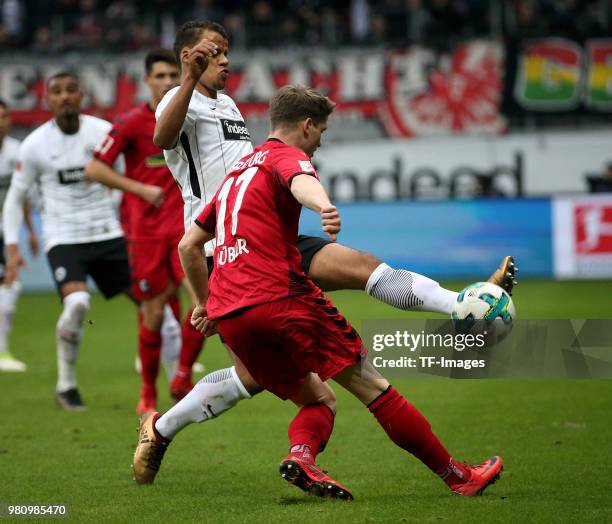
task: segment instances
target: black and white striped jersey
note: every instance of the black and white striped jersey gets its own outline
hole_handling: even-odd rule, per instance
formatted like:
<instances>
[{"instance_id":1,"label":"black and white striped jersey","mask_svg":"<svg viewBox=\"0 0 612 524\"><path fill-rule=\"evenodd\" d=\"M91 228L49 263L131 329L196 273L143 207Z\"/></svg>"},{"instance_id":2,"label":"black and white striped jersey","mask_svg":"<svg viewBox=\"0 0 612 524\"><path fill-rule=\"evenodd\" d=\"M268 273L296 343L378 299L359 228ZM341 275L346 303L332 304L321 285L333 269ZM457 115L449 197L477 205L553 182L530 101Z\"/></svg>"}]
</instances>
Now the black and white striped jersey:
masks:
<instances>
[{"instance_id":1,"label":"black and white striped jersey","mask_svg":"<svg viewBox=\"0 0 612 524\"><path fill-rule=\"evenodd\" d=\"M79 131L74 134L64 134L53 118L32 132L23 142L19 150L17 167L13 176L5 210L11 209L12 216L4 216L5 243L9 244L17 242L22 215L18 210L21 200L34 184L38 184L42 198L42 225L46 251L59 244L75 244L101 241L119 237L123 234L116 216L110 191L104 185L86 180L84 172L85 166L92 156L93 150L102 140L111 127L110 122L91 116L81 114Z\"/></svg>"},{"instance_id":2,"label":"black and white striped jersey","mask_svg":"<svg viewBox=\"0 0 612 524\"><path fill-rule=\"evenodd\" d=\"M253 151L251 139L243 118L235 103L229 96L219 93L216 99L210 98L194 90L192 95L187 114L176 145L173 149L164 151L167 165L180 186L184 204L184 220L186 229L192 224L204 207L215 194L225 176L231 169L234 163ZM157 108L155 117L159 117L179 88L177 87L167 92ZM214 240L206 245L206 255L212 255L214 248Z\"/></svg>"}]
</instances>

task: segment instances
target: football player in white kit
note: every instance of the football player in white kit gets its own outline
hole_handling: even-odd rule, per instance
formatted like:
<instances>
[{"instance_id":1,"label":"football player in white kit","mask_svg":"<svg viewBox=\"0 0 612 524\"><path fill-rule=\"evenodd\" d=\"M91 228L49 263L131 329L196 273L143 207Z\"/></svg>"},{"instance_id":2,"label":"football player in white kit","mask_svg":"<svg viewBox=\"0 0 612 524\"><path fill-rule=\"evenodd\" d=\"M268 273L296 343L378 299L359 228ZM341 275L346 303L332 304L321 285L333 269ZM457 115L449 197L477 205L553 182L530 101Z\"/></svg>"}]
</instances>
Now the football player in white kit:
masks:
<instances>
[{"instance_id":1,"label":"football player in white kit","mask_svg":"<svg viewBox=\"0 0 612 524\"><path fill-rule=\"evenodd\" d=\"M0 292L0 371L11 372L22 372L27 370L26 364L16 359L9 350L8 341L12 326L12 321L20 289L20 285L18 280L9 281L5 279L4 269L5 265L4 250L4 241L0 231ZM2 209L10 183L17 161L20 141L7 135L10 127L10 119L9 108L4 101L0 99L0 209ZM33 227L29 211L29 201L25 198L23 207L24 221L28 229L30 249L35 257L38 253L38 239Z\"/></svg>"},{"instance_id":2,"label":"football player in white kit","mask_svg":"<svg viewBox=\"0 0 612 524\"><path fill-rule=\"evenodd\" d=\"M234 102L228 95L219 93L225 86L229 74L228 39L225 29L217 23L206 21L191 21L178 28L174 49L181 67L181 85L166 94L156 109L155 145L164 149L167 164L180 187L183 195L185 224L188 228L216 192L225 176L236 162L254 150L242 115ZM361 289L385 303L404 310L421 310L449 314L458 294L443 288L435 281L417 273L392 268L373 256L318 237L299 236L297 245L302 254L302 266L306 274L325 291L341 289ZM234 357L235 367L214 372L206 376L178 403L162 416L155 412L142 418L139 439L133 462L135 480L140 483L153 482L167 446L174 435L189 424L208 420L233 407L240 400L262 391L238 359ZM514 283L514 260L506 256L489 280L510 291ZM212 241L204 247L210 274L214 245ZM313 172L310 163L304 161L303 173ZM176 372L188 374L190 370L186 367Z\"/></svg>"},{"instance_id":3,"label":"football player in white kit","mask_svg":"<svg viewBox=\"0 0 612 524\"><path fill-rule=\"evenodd\" d=\"M108 298L129 290L131 283L125 239L117 218L111 194L107 188L84 177L84 169L95 147L111 128L111 124L96 117L79 114L83 94L79 79L74 74L64 72L51 76L47 81L47 102L54 117L32 132L21 145L17 164L5 203L3 221L7 253L6 278L14 279L24 261L18 246L18 236L23 216L21 205L30 187L36 183L42 192L42 224L47 256L64 307L56 327L58 374L55 399L62 408L81 411L85 407L77 388L76 363L81 341L85 316L90 306L90 297L86 286L87 275L91 276L104 296Z\"/></svg>"}]
</instances>

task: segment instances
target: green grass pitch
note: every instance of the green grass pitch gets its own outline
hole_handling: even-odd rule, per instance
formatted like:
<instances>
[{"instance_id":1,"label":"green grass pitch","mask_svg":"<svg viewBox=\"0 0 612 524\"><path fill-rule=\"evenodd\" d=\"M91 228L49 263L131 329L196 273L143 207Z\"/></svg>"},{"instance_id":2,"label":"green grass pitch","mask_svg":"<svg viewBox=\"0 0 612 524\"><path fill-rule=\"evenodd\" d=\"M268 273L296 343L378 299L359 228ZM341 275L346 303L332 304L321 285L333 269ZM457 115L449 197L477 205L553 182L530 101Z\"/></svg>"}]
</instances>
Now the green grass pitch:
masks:
<instances>
[{"instance_id":1,"label":"green grass pitch","mask_svg":"<svg viewBox=\"0 0 612 524\"><path fill-rule=\"evenodd\" d=\"M580 380L395 380L394 385L426 415L437 433L455 456L474 463L498 452L507 464L500 480L481 497L467 500L453 495L419 462L390 443L369 412L339 388L335 433L318 462L354 491L355 500L352 504L311 498L281 480L276 466L287 450L286 428L295 408L265 393L241 404L217 420L185 429L171 445L154 486L137 486L132 482L130 464L136 438L137 419L134 413L140 383L132 368L136 349L136 320L133 306L121 297L109 303L94 295L79 365L80 389L90 409L83 413L64 413L52 403L55 378L54 328L61 306L54 295L24 295L19 302L11 343L15 354L30 365L26 374L0 374L0 504L69 504L70 520L77 522L206 522L215 523L322 522L391 523L414 522L612 522L612 494L609 471L612 466L612 381ZM519 315L524 318L612 318L612 282L573 282L523 281L514 296ZM330 294L340 308L357 327L366 318L403 318L406 314L381 304L357 291ZM201 358L209 370L227 366L228 358L216 340L211 340ZM170 407L166 378L160 378L160 408ZM466 283L446 283L456 289Z\"/></svg>"}]
</instances>

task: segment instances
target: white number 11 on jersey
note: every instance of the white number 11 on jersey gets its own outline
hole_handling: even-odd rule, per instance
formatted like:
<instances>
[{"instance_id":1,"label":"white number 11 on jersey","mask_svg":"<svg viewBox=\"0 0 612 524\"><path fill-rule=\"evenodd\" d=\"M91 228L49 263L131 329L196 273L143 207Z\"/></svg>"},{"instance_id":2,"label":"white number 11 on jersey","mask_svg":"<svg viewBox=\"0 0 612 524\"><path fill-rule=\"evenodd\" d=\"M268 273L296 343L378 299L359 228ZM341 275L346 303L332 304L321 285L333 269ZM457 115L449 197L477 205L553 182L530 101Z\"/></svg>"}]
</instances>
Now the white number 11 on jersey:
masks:
<instances>
[{"instance_id":1,"label":"white number 11 on jersey","mask_svg":"<svg viewBox=\"0 0 612 524\"><path fill-rule=\"evenodd\" d=\"M217 199L220 203L217 221L216 241L218 246L223 245L225 240L225 217L227 206L227 199L230 191L235 180L235 185L240 187L231 216L232 220L232 224L231 231L232 235L236 234L238 223L238 214L243 201L244 195L248 186L260 167L251 167L243 172L238 178L231 178L226 181L218 195Z\"/></svg>"}]
</instances>

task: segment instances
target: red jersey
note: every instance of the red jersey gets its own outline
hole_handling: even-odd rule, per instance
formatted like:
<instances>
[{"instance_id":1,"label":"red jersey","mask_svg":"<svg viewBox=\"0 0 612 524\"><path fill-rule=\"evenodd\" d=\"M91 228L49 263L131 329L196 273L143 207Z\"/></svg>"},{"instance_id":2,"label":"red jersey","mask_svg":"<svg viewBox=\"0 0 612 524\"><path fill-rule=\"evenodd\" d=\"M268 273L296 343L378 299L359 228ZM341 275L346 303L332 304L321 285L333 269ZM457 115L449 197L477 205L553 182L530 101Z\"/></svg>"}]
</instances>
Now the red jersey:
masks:
<instances>
[{"instance_id":1,"label":"red jersey","mask_svg":"<svg viewBox=\"0 0 612 524\"><path fill-rule=\"evenodd\" d=\"M315 285L301 269L301 255L296 245L301 207L290 191L290 185L293 177L299 174L317 175L307 155L301 150L271 138L236 164L224 180L212 201L206 206L195 222L205 230L215 234L214 270L209 281L210 292L207 308L209 318L219 318L239 309L317 290Z\"/></svg>"},{"instance_id":2,"label":"red jersey","mask_svg":"<svg viewBox=\"0 0 612 524\"><path fill-rule=\"evenodd\" d=\"M155 114L145 102L117 118L111 130L94 152L94 157L112 166L120 154L124 154L126 166L125 176L143 183L162 187L164 191L164 204L158 209L139 197L129 192L124 195L128 212L127 223L131 239L156 237L183 232L183 204L182 197L174 179L165 163L163 151L154 145L153 136L155 125Z\"/></svg>"}]
</instances>

